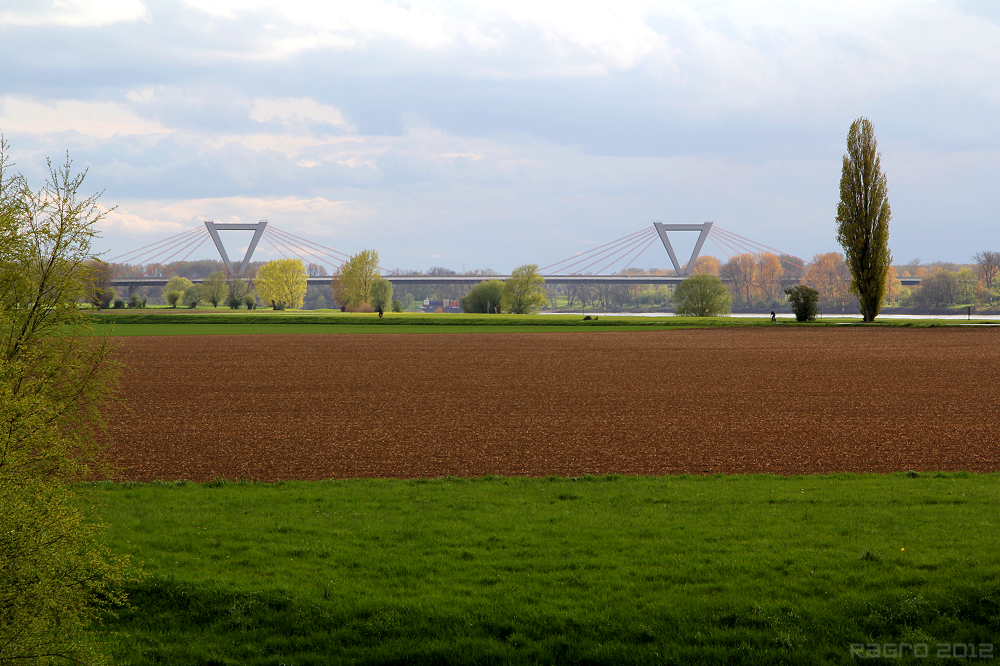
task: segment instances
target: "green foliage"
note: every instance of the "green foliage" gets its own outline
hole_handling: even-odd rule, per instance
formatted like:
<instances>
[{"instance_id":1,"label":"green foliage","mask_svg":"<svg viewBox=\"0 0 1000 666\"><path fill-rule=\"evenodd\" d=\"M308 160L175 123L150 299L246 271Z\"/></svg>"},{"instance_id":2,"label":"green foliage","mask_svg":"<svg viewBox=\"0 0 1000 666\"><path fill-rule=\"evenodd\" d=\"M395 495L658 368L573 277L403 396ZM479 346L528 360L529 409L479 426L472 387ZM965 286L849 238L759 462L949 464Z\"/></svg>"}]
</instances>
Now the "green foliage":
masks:
<instances>
[{"instance_id":1,"label":"green foliage","mask_svg":"<svg viewBox=\"0 0 1000 666\"><path fill-rule=\"evenodd\" d=\"M138 293L132 293L126 307L134 309L137 308L142 308L146 307L145 299L141 298Z\"/></svg>"},{"instance_id":2,"label":"green foliage","mask_svg":"<svg viewBox=\"0 0 1000 666\"><path fill-rule=\"evenodd\" d=\"M697 274L685 279L677 287L673 295L676 306L676 314L703 317L713 317L729 313L731 309L731 297L727 288L719 277L711 274Z\"/></svg>"},{"instance_id":3,"label":"green foliage","mask_svg":"<svg viewBox=\"0 0 1000 666\"><path fill-rule=\"evenodd\" d=\"M302 306L307 289L307 275L305 267L301 259L281 259L270 261L259 268L255 280L257 292L262 302L273 306L279 303L284 307L298 308Z\"/></svg>"},{"instance_id":4,"label":"green foliage","mask_svg":"<svg viewBox=\"0 0 1000 666\"><path fill-rule=\"evenodd\" d=\"M253 293L247 293L243 296L242 300L244 304L248 310L252 310L256 309L257 305L257 296Z\"/></svg>"},{"instance_id":5,"label":"green foliage","mask_svg":"<svg viewBox=\"0 0 1000 666\"><path fill-rule=\"evenodd\" d=\"M530 314L548 303L548 297L544 288L544 279L538 272L538 266L534 264L528 264L517 267L513 270L510 277L503 283L502 300L503 310L512 314Z\"/></svg>"},{"instance_id":6,"label":"green foliage","mask_svg":"<svg viewBox=\"0 0 1000 666\"><path fill-rule=\"evenodd\" d=\"M227 298L225 304L230 308L234 310L239 310L242 304L242 299L231 293Z\"/></svg>"},{"instance_id":7,"label":"green foliage","mask_svg":"<svg viewBox=\"0 0 1000 666\"><path fill-rule=\"evenodd\" d=\"M219 270L210 274L208 278L201 284L201 298L216 307L225 300L229 292L229 286L226 282L224 274Z\"/></svg>"},{"instance_id":8,"label":"green foliage","mask_svg":"<svg viewBox=\"0 0 1000 666\"><path fill-rule=\"evenodd\" d=\"M460 300L463 311L467 313L484 313L493 314L499 312L502 307L502 302L504 283L498 280L488 280L474 285L466 296Z\"/></svg>"},{"instance_id":9,"label":"green foliage","mask_svg":"<svg viewBox=\"0 0 1000 666\"><path fill-rule=\"evenodd\" d=\"M820 296L818 291L806 285L798 285L784 290L797 321L802 322L815 320L818 312L818 304Z\"/></svg>"},{"instance_id":10,"label":"green foliage","mask_svg":"<svg viewBox=\"0 0 1000 666\"><path fill-rule=\"evenodd\" d=\"M123 300L119 298L114 301L114 306L113 304L114 309L124 309L126 305L124 300Z\"/></svg>"},{"instance_id":11,"label":"green foliage","mask_svg":"<svg viewBox=\"0 0 1000 666\"><path fill-rule=\"evenodd\" d=\"M334 288L335 298L339 303L352 307L358 307L365 303L370 303L372 296L371 289L379 275L379 254L373 250L365 250L355 255L351 256L335 274L334 283L338 283L343 295L336 294L338 288Z\"/></svg>"},{"instance_id":12,"label":"green foliage","mask_svg":"<svg viewBox=\"0 0 1000 666\"><path fill-rule=\"evenodd\" d=\"M87 631L104 610L120 605L123 599L116 587L126 579L127 559L113 557L94 540L101 527L74 504L73 493L65 481L85 475L97 452L92 432L100 426L99 404L107 397L114 380L108 338L92 338L87 315L78 311L76 303L93 293L94 275L90 247L95 224L103 215L95 197L78 197L85 173L73 176L69 159L56 169L49 163L49 179L42 191L32 192L20 176L10 176L6 143L0 137L0 444L0 663L49 663L59 661L102 662Z\"/></svg>"},{"instance_id":13,"label":"green foliage","mask_svg":"<svg viewBox=\"0 0 1000 666\"><path fill-rule=\"evenodd\" d=\"M872 123L866 118L862 117L852 123L847 140L848 153L844 155L840 188L840 202L837 209L838 241L845 251L845 260L852 275L851 292L857 296L864 321L872 322L880 311L884 297L887 276L892 260L888 245L891 211L887 195L887 179L882 172Z\"/></svg>"},{"instance_id":14,"label":"green foliage","mask_svg":"<svg viewBox=\"0 0 1000 666\"><path fill-rule=\"evenodd\" d=\"M397 299L392 300L392 312L398 313L403 312L403 307L401 301Z\"/></svg>"},{"instance_id":15,"label":"green foliage","mask_svg":"<svg viewBox=\"0 0 1000 666\"><path fill-rule=\"evenodd\" d=\"M163 297L166 303L172 308L177 308L178 303L182 302L183 297L185 293L178 291L163 291Z\"/></svg>"},{"instance_id":16,"label":"green foliage","mask_svg":"<svg viewBox=\"0 0 1000 666\"><path fill-rule=\"evenodd\" d=\"M998 475L900 474L893 475L625 477L336 480L323 482L91 485L84 490L102 505L113 548L141 556L152 576L129 590L135 611L123 613L109 641L115 653L133 664L276 663L283 663L644 664L725 663L770 664L860 663L849 654L850 642L968 643L994 640L1000 593L1000 559L992 556L995 537L982 526L993 523L1000 494Z\"/></svg>"},{"instance_id":17,"label":"green foliage","mask_svg":"<svg viewBox=\"0 0 1000 666\"><path fill-rule=\"evenodd\" d=\"M393 287L391 283L383 277L379 276L372 282L370 294L370 303L374 310L387 310L391 306L393 293Z\"/></svg>"}]
</instances>

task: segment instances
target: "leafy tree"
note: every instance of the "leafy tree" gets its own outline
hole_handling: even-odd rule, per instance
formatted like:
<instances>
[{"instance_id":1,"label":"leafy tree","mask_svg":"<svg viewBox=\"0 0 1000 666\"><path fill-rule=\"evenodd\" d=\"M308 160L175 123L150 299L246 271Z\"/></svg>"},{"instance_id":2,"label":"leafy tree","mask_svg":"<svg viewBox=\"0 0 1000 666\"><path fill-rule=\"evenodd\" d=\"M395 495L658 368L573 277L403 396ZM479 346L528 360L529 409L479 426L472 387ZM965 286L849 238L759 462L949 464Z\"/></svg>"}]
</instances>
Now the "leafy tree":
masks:
<instances>
[{"instance_id":1,"label":"leafy tree","mask_svg":"<svg viewBox=\"0 0 1000 666\"><path fill-rule=\"evenodd\" d=\"M371 301L371 290L372 286L379 275L379 257L377 252L373 250L365 250L355 255L351 256L334 277L335 285L338 281L343 291L342 298L338 300L335 287L335 300L344 305L356 307Z\"/></svg>"},{"instance_id":2,"label":"leafy tree","mask_svg":"<svg viewBox=\"0 0 1000 666\"><path fill-rule=\"evenodd\" d=\"M237 310L241 307L242 303L242 299L237 297L234 295L229 295L226 300L226 305L232 309Z\"/></svg>"},{"instance_id":3,"label":"leafy tree","mask_svg":"<svg viewBox=\"0 0 1000 666\"><path fill-rule=\"evenodd\" d=\"M167 283L162 290L162 295L166 303L172 307L176 308L179 303L186 303L185 298L186 293L196 287L188 278L175 275L168 279Z\"/></svg>"},{"instance_id":4,"label":"leafy tree","mask_svg":"<svg viewBox=\"0 0 1000 666\"><path fill-rule=\"evenodd\" d=\"M113 275L111 267L108 263L95 259L91 259L84 262L86 266L90 268L90 274L89 287L86 298L96 308L103 308L108 306L105 297L108 290L112 288L113 284Z\"/></svg>"},{"instance_id":5,"label":"leafy tree","mask_svg":"<svg viewBox=\"0 0 1000 666\"><path fill-rule=\"evenodd\" d=\"M238 278L234 278L228 282L229 295L240 301L250 292L251 288L250 284L245 280Z\"/></svg>"},{"instance_id":6,"label":"leafy tree","mask_svg":"<svg viewBox=\"0 0 1000 666\"><path fill-rule=\"evenodd\" d=\"M377 277L371 285L370 303L375 310L384 310L389 309L392 301L393 289L392 285L389 281L382 277Z\"/></svg>"},{"instance_id":7,"label":"leafy tree","mask_svg":"<svg viewBox=\"0 0 1000 666\"><path fill-rule=\"evenodd\" d=\"M501 307L504 283L498 280L490 280L475 284L468 295L460 300L463 311L469 313L493 313L498 311Z\"/></svg>"},{"instance_id":8,"label":"leafy tree","mask_svg":"<svg viewBox=\"0 0 1000 666\"><path fill-rule=\"evenodd\" d=\"M307 275L302 259L281 259L270 261L258 269L255 281L258 294L262 302L275 304L282 303L287 307L294 308L300 308L303 303L307 288Z\"/></svg>"},{"instance_id":9,"label":"leafy tree","mask_svg":"<svg viewBox=\"0 0 1000 666\"><path fill-rule=\"evenodd\" d=\"M898 301L900 297L900 291L902 286L895 267L894 266L890 266L887 272L886 285L886 289L884 298L886 303L894 303Z\"/></svg>"},{"instance_id":10,"label":"leafy tree","mask_svg":"<svg viewBox=\"0 0 1000 666\"><path fill-rule=\"evenodd\" d=\"M918 305L925 307L948 306L955 304L960 288L958 274L949 270L940 269L927 276L923 277L915 298Z\"/></svg>"},{"instance_id":11,"label":"leafy tree","mask_svg":"<svg viewBox=\"0 0 1000 666\"><path fill-rule=\"evenodd\" d=\"M216 307L225 300L229 292L229 285L227 285L224 274L219 270L210 274L201 285L201 295L202 299L212 304L213 307Z\"/></svg>"},{"instance_id":12,"label":"leafy tree","mask_svg":"<svg viewBox=\"0 0 1000 666\"><path fill-rule=\"evenodd\" d=\"M750 253L734 255L721 269L721 275L728 278L738 301L743 301L743 304L748 306L752 303L751 294L753 288L756 269L756 260L754 255Z\"/></svg>"},{"instance_id":13,"label":"leafy tree","mask_svg":"<svg viewBox=\"0 0 1000 666\"><path fill-rule=\"evenodd\" d=\"M975 254L973 258L976 264L979 278L985 289L992 290L1000 272L1000 252L984 251Z\"/></svg>"},{"instance_id":14,"label":"leafy tree","mask_svg":"<svg viewBox=\"0 0 1000 666\"><path fill-rule=\"evenodd\" d=\"M818 312L818 303L820 296L819 292L808 286L800 284L784 290L785 293L798 322L811 321L815 319Z\"/></svg>"},{"instance_id":15,"label":"leafy tree","mask_svg":"<svg viewBox=\"0 0 1000 666\"><path fill-rule=\"evenodd\" d=\"M685 279L677 287L674 293L674 300L676 304L676 314L691 316L717 316L731 312L731 297L726 286L719 277L708 274L698 274Z\"/></svg>"},{"instance_id":16,"label":"leafy tree","mask_svg":"<svg viewBox=\"0 0 1000 666\"><path fill-rule=\"evenodd\" d=\"M781 294L781 279L785 273L778 255L765 252L757 255L755 261L754 283L760 300L765 303L770 303L779 299Z\"/></svg>"},{"instance_id":17,"label":"leafy tree","mask_svg":"<svg viewBox=\"0 0 1000 666\"><path fill-rule=\"evenodd\" d=\"M95 540L101 525L81 510L67 481L85 475L98 450L92 432L100 425L99 406L113 386L115 372L108 338L93 337L85 314L78 311L76 302L89 297L95 276L86 261L92 259L90 247L95 224L104 214L98 206L98 196L78 196L86 172L73 176L69 159L56 169L49 163L49 180L41 191L31 192L22 176L11 175L6 143L0 136L0 443L0 663L103 662L87 632L103 611L124 602L119 586L129 577L127 559L114 557Z\"/></svg>"},{"instance_id":18,"label":"leafy tree","mask_svg":"<svg viewBox=\"0 0 1000 666\"><path fill-rule=\"evenodd\" d=\"M815 289L819 292L821 302L832 305L849 295L850 279L849 271L842 255L835 252L814 255L813 260L802 279L802 283Z\"/></svg>"},{"instance_id":19,"label":"leafy tree","mask_svg":"<svg viewBox=\"0 0 1000 666\"><path fill-rule=\"evenodd\" d=\"M887 196L887 180L882 171L873 126L867 118L862 117L852 123L847 140L848 153L844 155L840 188L840 202L837 209L838 240L845 252L845 259L851 274L850 292L857 295L864 322L874 321L882 306L886 284L887 271L892 259L888 246L888 228L891 212Z\"/></svg>"},{"instance_id":20,"label":"leafy tree","mask_svg":"<svg viewBox=\"0 0 1000 666\"><path fill-rule=\"evenodd\" d=\"M257 303L257 298L255 294L251 292L244 295L243 298L243 302L247 309L250 310L256 309Z\"/></svg>"},{"instance_id":21,"label":"leafy tree","mask_svg":"<svg viewBox=\"0 0 1000 666\"><path fill-rule=\"evenodd\" d=\"M709 255L700 255L696 260L694 265L691 271L692 275L697 274L706 274L719 275L721 270L721 264L716 257Z\"/></svg>"},{"instance_id":22,"label":"leafy tree","mask_svg":"<svg viewBox=\"0 0 1000 666\"><path fill-rule=\"evenodd\" d=\"M401 301L397 299L394 299L391 306L392 312L403 312L403 307Z\"/></svg>"},{"instance_id":23,"label":"leafy tree","mask_svg":"<svg viewBox=\"0 0 1000 666\"><path fill-rule=\"evenodd\" d=\"M185 292L177 291L163 291L163 297L167 305L173 308L176 308L178 303L181 302Z\"/></svg>"},{"instance_id":24,"label":"leafy tree","mask_svg":"<svg viewBox=\"0 0 1000 666\"><path fill-rule=\"evenodd\" d=\"M196 308L198 304L202 299L202 292L201 285L192 285L188 290L184 292L182 299L183 303L192 309Z\"/></svg>"},{"instance_id":25,"label":"leafy tree","mask_svg":"<svg viewBox=\"0 0 1000 666\"><path fill-rule=\"evenodd\" d=\"M538 266L534 264L527 264L518 267L513 270L510 277L503 283L502 298L503 310L513 314L522 314L533 313L540 307L545 305L548 301L544 288L544 279L538 272Z\"/></svg>"}]
</instances>

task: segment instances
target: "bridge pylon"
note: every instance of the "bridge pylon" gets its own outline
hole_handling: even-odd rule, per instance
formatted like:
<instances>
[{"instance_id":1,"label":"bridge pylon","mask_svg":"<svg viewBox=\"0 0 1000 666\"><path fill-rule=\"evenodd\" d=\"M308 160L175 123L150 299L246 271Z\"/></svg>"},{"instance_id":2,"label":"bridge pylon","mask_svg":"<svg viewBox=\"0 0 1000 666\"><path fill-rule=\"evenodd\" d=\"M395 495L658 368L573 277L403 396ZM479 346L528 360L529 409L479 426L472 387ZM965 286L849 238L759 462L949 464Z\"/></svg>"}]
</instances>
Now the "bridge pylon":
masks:
<instances>
[{"instance_id":1,"label":"bridge pylon","mask_svg":"<svg viewBox=\"0 0 1000 666\"><path fill-rule=\"evenodd\" d=\"M660 222L654 222L653 225L665 248L675 271L680 276L689 276L712 227L713 223L709 221L702 224L664 224ZM700 231L699 235L690 258L683 271L674 251L667 234L670 231Z\"/></svg>"},{"instance_id":2,"label":"bridge pylon","mask_svg":"<svg viewBox=\"0 0 1000 666\"><path fill-rule=\"evenodd\" d=\"M257 223L216 223L207 219L204 223L214 242L225 266L231 278L242 278L248 266L259 241L268 223L268 220L261 220ZM219 236L218 231L251 231L255 232L238 270L234 270L224 246Z\"/></svg>"}]
</instances>

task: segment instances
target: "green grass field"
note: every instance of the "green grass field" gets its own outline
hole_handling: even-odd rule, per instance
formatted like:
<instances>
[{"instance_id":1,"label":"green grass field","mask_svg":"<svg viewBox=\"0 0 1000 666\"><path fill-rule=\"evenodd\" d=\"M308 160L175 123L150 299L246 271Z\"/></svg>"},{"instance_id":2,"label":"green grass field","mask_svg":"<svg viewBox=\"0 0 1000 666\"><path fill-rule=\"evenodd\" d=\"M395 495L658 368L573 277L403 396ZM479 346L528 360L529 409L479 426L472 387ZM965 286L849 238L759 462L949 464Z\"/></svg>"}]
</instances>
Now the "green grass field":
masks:
<instances>
[{"instance_id":1,"label":"green grass field","mask_svg":"<svg viewBox=\"0 0 1000 666\"><path fill-rule=\"evenodd\" d=\"M636 317L603 315L587 320L579 315L506 315L387 313L380 319L375 313L359 314L327 310L309 311L233 311L225 309L197 309L193 310L162 308L137 311L107 311L91 314L95 333L113 332L115 336L160 335L257 334L382 333L503 332L544 332L610 330L650 330L700 327L799 326L818 326L865 325L909 327L928 327L989 322L947 322L940 320L887 320L873 324L860 324L856 318L833 318L801 324L787 317L774 324L766 317L753 318L721 317Z\"/></svg>"},{"instance_id":2,"label":"green grass field","mask_svg":"<svg viewBox=\"0 0 1000 666\"><path fill-rule=\"evenodd\" d=\"M130 590L134 609L109 624L108 646L118 659L136 664L710 664L877 663L851 655L850 643L927 644L931 663L943 643L953 654L1000 640L1000 553L995 549L1000 475L909 473L886 476L733 477L363 480L261 484L87 484L79 487L83 501L96 503L109 528L106 539L116 552L133 554L149 576Z\"/></svg>"}]
</instances>

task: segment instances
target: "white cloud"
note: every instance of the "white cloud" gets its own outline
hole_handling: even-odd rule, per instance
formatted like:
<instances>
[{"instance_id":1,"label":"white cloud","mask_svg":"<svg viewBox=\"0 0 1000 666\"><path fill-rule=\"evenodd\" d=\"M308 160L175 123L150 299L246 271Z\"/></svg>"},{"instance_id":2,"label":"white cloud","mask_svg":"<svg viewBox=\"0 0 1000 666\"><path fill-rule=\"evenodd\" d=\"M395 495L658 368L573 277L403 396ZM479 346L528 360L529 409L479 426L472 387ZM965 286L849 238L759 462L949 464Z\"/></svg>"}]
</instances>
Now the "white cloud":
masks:
<instances>
[{"instance_id":1,"label":"white cloud","mask_svg":"<svg viewBox=\"0 0 1000 666\"><path fill-rule=\"evenodd\" d=\"M85 135L107 139L120 134L155 134L167 132L167 128L158 122L144 119L118 104L112 102L75 100L71 99L44 102L17 96L7 95L0 98L0 124L6 133L47 134L72 131Z\"/></svg>"},{"instance_id":2,"label":"white cloud","mask_svg":"<svg viewBox=\"0 0 1000 666\"><path fill-rule=\"evenodd\" d=\"M0 9L0 25L9 26L36 26L51 25L73 27L95 27L113 23L135 21L150 18L146 9L141 0L35 0L22 7Z\"/></svg>"},{"instance_id":3,"label":"white cloud","mask_svg":"<svg viewBox=\"0 0 1000 666\"><path fill-rule=\"evenodd\" d=\"M280 98L264 97L254 99L251 105L249 117L259 122L278 122L285 125L312 123L324 124L334 127L350 128L349 124L345 121L339 109L334 107L322 104L310 98Z\"/></svg>"}]
</instances>

